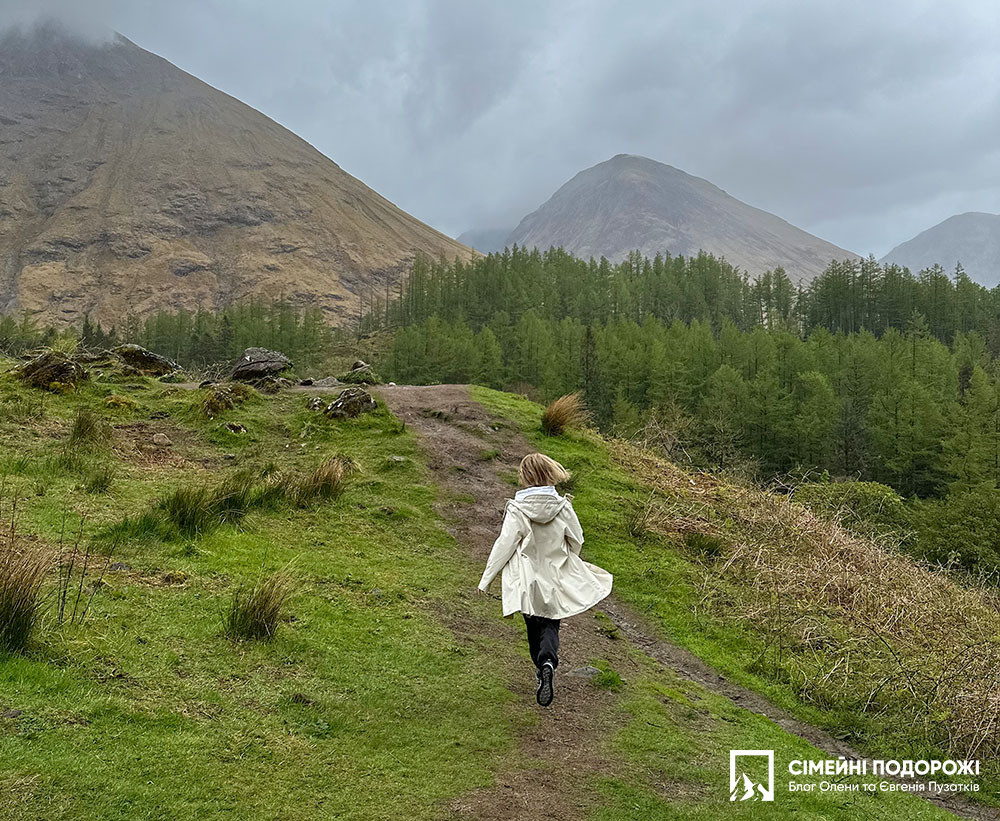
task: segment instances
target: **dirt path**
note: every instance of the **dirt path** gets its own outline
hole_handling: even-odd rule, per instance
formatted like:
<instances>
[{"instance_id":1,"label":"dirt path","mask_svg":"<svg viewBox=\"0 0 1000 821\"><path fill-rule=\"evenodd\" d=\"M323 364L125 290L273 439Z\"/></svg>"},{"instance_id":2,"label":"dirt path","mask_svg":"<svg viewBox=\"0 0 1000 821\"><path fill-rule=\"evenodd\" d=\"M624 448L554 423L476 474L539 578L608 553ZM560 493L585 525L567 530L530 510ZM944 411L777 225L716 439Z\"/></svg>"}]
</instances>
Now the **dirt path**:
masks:
<instances>
[{"instance_id":1,"label":"dirt path","mask_svg":"<svg viewBox=\"0 0 1000 821\"><path fill-rule=\"evenodd\" d=\"M495 785L463 797L453 805L454 812L468 818L497 820L547 816L557 806L561 820L583 818L596 800L589 788L595 774L613 775L615 766L601 755L601 743L619 723L615 696L571 674L593 657L606 658L614 669L625 673L636 667L625 642L611 640L596 618L578 617L564 623L562 660L556 677L557 699L538 722L522 733L519 751L525 766L500 774ZM439 508L457 542L484 563L501 522L503 503L515 490L510 482L520 458L531 449L521 432L508 421L494 418L469 395L466 385L378 387L379 392L393 413L418 433L434 478L445 493ZM690 652L657 637L654 629L625 604L611 596L599 607L616 625L627 640L663 666L744 708L762 715L832 756L860 758L859 752L820 729L801 722L760 695L725 679ZM443 615L460 638L464 632L510 642L510 625L498 619L475 619L459 601L452 612ZM966 819L1000 820L1000 812L973 803L958 795L926 799ZM511 689L520 697L533 700L534 683L529 660L522 666L511 666L508 672ZM512 625L521 636L523 624Z\"/></svg>"}]
</instances>

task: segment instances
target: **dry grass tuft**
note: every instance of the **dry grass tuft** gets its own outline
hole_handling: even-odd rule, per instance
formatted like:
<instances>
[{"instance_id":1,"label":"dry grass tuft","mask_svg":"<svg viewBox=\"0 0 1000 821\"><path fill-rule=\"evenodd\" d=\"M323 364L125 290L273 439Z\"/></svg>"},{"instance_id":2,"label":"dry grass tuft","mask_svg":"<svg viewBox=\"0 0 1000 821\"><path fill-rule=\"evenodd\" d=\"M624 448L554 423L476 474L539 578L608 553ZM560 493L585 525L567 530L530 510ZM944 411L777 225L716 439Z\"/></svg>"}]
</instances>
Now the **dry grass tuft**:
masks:
<instances>
[{"instance_id":1,"label":"dry grass tuft","mask_svg":"<svg viewBox=\"0 0 1000 821\"><path fill-rule=\"evenodd\" d=\"M41 605L40 594L41 588L52 562L51 556L38 548L24 545L12 525L4 528L0 541L0 650L10 652L21 652L27 647L39 617ZM11 514L12 522L16 513L16 505Z\"/></svg>"},{"instance_id":2,"label":"dry grass tuft","mask_svg":"<svg viewBox=\"0 0 1000 821\"><path fill-rule=\"evenodd\" d=\"M258 640L269 641L274 635L281 618L282 610L297 586L294 579L287 569L277 572L266 578L259 579L252 587L240 586L236 590L224 617L225 634L232 640Z\"/></svg>"},{"instance_id":3,"label":"dry grass tuft","mask_svg":"<svg viewBox=\"0 0 1000 821\"><path fill-rule=\"evenodd\" d=\"M343 493L349 477L356 471L356 464L347 457L337 456L326 460L310 473L299 478L291 484L290 502L297 507L304 507L315 501L335 499Z\"/></svg>"},{"instance_id":4,"label":"dry grass tuft","mask_svg":"<svg viewBox=\"0 0 1000 821\"><path fill-rule=\"evenodd\" d=\"M784 498L751 486L726 485L704 477L686 474L652 455L615 442L612 446L617 461L652 484L664 501L661 511L644 517L643 526L669 537L683 536L684 543L714 559L701 578L702 606L714 616L743 625L764 640L764 649L754 666L757 672L791 683L802 698L824 708L845 709L914 728L924 739L957 755L987 759L1000 755L1000 593L994 589L961 583L944 570L916 562L892 545L862 538Z\"/></svg>"},{"instance_id":5,"label":"dry grass tuft","mask_svg":"<svg viewBox=\"0 0 1000 821\"><path fill-rule=\"evenodd\" d=\"M545 434L555 436L560 435L567 430L584 427L589 421L590 416L580 393L572 393L561 397L550 403L543 413L541 421L542 430Z\"/></svg>"}]
</instances>

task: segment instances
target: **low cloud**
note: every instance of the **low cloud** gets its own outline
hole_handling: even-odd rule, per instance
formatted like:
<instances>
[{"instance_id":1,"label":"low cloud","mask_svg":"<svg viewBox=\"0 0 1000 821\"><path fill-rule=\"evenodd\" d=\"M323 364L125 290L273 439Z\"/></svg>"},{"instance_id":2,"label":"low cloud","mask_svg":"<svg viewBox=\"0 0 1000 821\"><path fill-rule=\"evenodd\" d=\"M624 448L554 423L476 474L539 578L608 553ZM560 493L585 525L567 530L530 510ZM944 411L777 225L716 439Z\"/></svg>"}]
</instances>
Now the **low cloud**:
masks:
<instances>
[{"instance_id":1,"label":"low cloud","mask_svg":"<svg viewBox=\"0 0 1000 821\"><path fill-rule=\"evenodd\" d=\"M110 27L270 115L308 140L350 172L417 217L452 235L473 227L511 226L578 171L621 152L642 154L707 178L732 194L851 250L879 254L953 213L968 210L1000 211L1000 156L994 147L1000 121L1000 6L986 0L959 0L945 5L918 0L803 2L799 0L677 0L611 4L588 0L476 3L465 0L372 0L368 2L213 0L67 2L4 0L0 25L26 25L47 16L93 38Z\"/></svg>"}]
</instances>

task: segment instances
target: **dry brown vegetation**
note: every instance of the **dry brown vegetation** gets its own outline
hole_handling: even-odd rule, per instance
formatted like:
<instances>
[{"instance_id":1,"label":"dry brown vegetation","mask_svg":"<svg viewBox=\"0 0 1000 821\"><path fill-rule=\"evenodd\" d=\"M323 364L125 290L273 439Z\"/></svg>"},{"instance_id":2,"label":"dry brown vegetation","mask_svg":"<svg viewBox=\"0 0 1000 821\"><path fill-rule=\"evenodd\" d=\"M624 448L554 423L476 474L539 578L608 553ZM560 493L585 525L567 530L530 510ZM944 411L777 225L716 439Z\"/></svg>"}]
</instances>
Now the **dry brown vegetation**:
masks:
<instances>
[{"instance_id":1,"label":"dry brown vegetation","mask_svg":"<svg viewBox=\"0 0 1000 821\"><path fill-rule=\"evenodd\" d=\"M542 430L549 435L559 435L568 430L584 427L589 421L589 413L580 393L572 393L561 397L555 400L544 410L541 421Z\"/></svg>"},{"instance_id":2,"label":"dry brown vegetation","mask_svg":"<svg viewBox=\"0 0 1000 821\"><path fill-rule=\"evenodd\" d=\"M705 476L685 473L652 455L618 443L612 445L616 459L633 473L644 476L657 492L641 519L643 529L671 538L700 534L721 548L706 565L701 582L702 606L708 614L739 622L763 639L763 649L754 666L761 673L789 682L804 699L824 708L844 708L912 727L916 734L956 755L984 758L1000 755L1000 594L994 589L961 582L944 570L920 564L890 545L860 538L784 498L754 487L725 484Z\"/></svg>"}]
</instances>

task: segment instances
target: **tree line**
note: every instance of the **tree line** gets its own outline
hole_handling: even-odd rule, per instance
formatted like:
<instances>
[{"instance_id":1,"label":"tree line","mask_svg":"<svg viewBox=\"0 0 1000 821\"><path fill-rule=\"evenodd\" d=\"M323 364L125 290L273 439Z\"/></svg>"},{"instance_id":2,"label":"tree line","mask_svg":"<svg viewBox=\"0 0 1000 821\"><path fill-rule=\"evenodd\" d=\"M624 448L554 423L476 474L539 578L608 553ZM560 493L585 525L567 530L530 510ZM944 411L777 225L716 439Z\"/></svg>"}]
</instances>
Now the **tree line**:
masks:
<instances>
[{"instance_id":1,"label":"tree line","mask_svg":"<svg viewBox=\"0 0 1000 821\"><path fill-rule=\"evenodd\" d=\"M524 392L543 400L581 389L600 427L628 434L655 425L691 462L710 467L751 461L767 477L792 471L816 471L887 483L905 495L936 496L952 488L1000 481L1000 382L996 351L1000 313L997 292L971 282L960 269L950 278L937 268L915 274L870 260L835 262L811 284L797 289L781 269L754 280L709 255L647 259L634 254L619 264L578 260L560 250L545 252L512 249L467 263L421 261L414 266L398 300L366 319L369 328L387 324L398 326L381 369L397 382L472 382Z\"/></svg>"}]
</instances>

